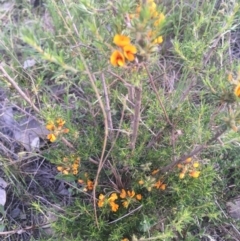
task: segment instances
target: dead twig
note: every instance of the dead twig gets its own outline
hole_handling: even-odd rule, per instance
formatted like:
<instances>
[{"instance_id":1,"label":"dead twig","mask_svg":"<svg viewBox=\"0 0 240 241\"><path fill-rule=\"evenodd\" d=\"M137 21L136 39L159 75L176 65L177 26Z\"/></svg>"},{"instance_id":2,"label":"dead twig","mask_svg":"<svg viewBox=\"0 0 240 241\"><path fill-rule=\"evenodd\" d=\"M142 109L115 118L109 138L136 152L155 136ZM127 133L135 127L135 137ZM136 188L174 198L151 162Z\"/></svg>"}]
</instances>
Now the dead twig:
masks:
<instances>
[{"instance_id":1,"label":"dead twig","mask_svg":"<svg viewBox=\"0 0 240 241\"><path fill-rule=\"evenodd\" d=\"M38 113L40 112L40 111L34 104L31 100L18 85L14 80L14 79L10 77L10 76L6 71L2 65L0 65L0 69L7 81L8 82L14 87L23 98L24 100L28 102L33 109Z\"/></svg>"},{"instance_id":2,"label":"dead twig","mask_svg":"<svg viewBox=\"0 0 240 241\"><path fill-rule=\"evenodd\" d=\"M108 93L108 92L105 79L104 73L102 73L101 76L103 87L104 94L105 100L105 110L107 117L109 131L109 136L111 140L112 140L114 136L113 135L113 126L111 113L110 104Z\"/></svg>"},{"instance_id":3,"label":"dead twig","mask_svg":"<svg viewBox=\"0 0 240 241\"><path fill-rule=\"evenodd\" d=\"M131 138L130 148L133 150L135 149L135 146L137 138L139 126L140 116L141 104L142 94L142 90L141 86L135 86L134 90L135 94L134 115L133 113L133 116L131 126L132 133Z\"/></svg>"},{"instance_id":4,"label":"dead twig","mask_svg":"<svg viewBox=\"0 0 240 241\"><path fill-rule=\"evenodd\" d=\"M152 77L146 65L144 65L145 68L149 78L150 84L151 82L152 88L153 88L158 100L161 107L164 113L165 118L169 125L172 126L173 126L168 116L165 108L160 97L154 82Z\"/></svg>"}]
</instances>

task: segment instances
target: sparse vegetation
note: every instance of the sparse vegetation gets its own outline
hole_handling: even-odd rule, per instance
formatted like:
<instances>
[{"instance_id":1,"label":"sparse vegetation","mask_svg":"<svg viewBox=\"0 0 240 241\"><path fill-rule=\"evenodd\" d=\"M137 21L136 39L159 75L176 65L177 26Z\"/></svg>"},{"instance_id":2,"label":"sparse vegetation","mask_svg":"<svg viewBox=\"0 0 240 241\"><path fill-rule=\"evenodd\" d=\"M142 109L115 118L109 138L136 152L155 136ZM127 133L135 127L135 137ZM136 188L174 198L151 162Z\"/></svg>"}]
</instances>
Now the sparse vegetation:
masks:
<instances>
[{"instance_id":1,"label":"sparse vegetation","mask_svg":"<svg viewBox=\"0 0 240 241\"><path fill-rule=\"evenodd\" d=\"M151 0L124 0L118 1L84 0L75 1L65 0L47 0L41 3L37 1L18 0L14 3L1 1L3 15L1 16L0 47L1 55L0 74L0 130L1 176L8 183L6 203L0 203L0 234L1 240L46 240L96 241L201 240L239 240L238 222L231 218L231 210L227 210L226 202L239 196L239 128L240 68L236 42L239 31L240 3L236 0L229 1L221 0L206 1L180 0L165 1Z\"/></svg>"}]
</instances>

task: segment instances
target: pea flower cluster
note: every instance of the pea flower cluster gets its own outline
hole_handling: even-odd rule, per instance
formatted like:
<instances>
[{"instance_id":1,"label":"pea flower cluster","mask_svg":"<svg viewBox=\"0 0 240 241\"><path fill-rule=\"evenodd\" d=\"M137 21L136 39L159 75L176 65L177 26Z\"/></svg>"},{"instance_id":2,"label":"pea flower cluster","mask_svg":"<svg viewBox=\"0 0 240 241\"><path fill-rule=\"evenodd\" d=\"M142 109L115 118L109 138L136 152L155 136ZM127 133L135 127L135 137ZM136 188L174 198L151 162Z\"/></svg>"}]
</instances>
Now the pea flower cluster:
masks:
<instances>
[{"instance_id":1,"label":"pea flower cluster","mask_svg":"<svg viewBox=\"0 0 240 241\"><path fill-rule=\"evenodd\" d=\"M178 169L180 169L181 173L180 171L179 178L182 179L183 179L187 173L188 173L190 177L197 178L199 177L200 173L201 172L197 170L199 167L199 163L197 162L192 162L192 158L188 158L182 163L184 164L179 164L177 165Z\"/></svg>"},{"instance_id":2,"label":"pea flower cluster","mask_svg":"<svg viewBox=\"0 0 240 241\"><path fill-rule=\"evenodd\" d=\"M69 157L64 157L63 159L64 165L61 165L57 166L57 170L63 174L65 175L70 174L77 175L79 171L80 161L80 157L71 156L71 157L67 158Z\"/></svg>"},{"instance_id":3,"label":"pea flower cluster","mask_svg":"<svg viewBox=\"0 0 240 241\"><path fill-rule=\"evenodd\" d=\"M158 34L162 27L165 21L165 16L162 12L158 12L157 7L157 6L154 0L147 0L145 4L139 5L137 6L135 14L130 14L130 20L131 18L134 22L134 19L138 19L143 12L145 12L144 16L145 16L143 23L146 23L146 29L148 29L147 34L147 38L154 44L160 44L163 42L163 38L160 34L158 37Z\"/></svg>"},{"instance_id":4,"label":"pea flower cluster","mask_svg":"<svg viewBox=\"0 0 240 241\"><path fill-rule=\"evenodd\" d=\"M47 140L48 138L50 142L55 142L57 138L60 134L67 133L69 132L69 129L65 128L63 128L65 124L65 120L61 119L63 118L59 118L54 122L55 121L51 121L46 125L46 129L50 131L50 132L47 136Z\"/></svg>"},{"instance_id":5,"label":"pea flower cluster","mask_svg":"<svg viewBox=\"0 0 240 241\"><path fill-rule=\"evenodd\" d=\"M163 181L159 179L159 180L154 177L158 172L159 174L160 169L156 169L151 172L151 176L146 176L143 181L142 179L138 181L138 184L146 188L149 192L152 191L152 188L156 188L157 189L165 191L163 190L165 190L167 186Z\"/></svg>"},{"instance_id":6,"label":"pea flower cluster","mask_svg":"<svg viewBox=\"0 0 240 241\"><path fill-rule=\"evenodd\" d=\"M119 47L119 49L114 51L111 56L110 59L111 64L114 66L118 66L122 67L126 64L126 60L131 61L133 61L135 57L134 54L138 53L137 52L137 50L135 46L130 43L130 38L124 35L121 35L117 34L114 36L113 43Z\"/></svg>"},{"instance_id":7,"label":"pea flower cluster","mask_svg":"<svg viewBox=\"0 0 240 241\"><path fill-rule=\"evenodd\" d=\"M132 190L127 191L124 189L122 189L120 194L120 198L124 199L122 201L122 205L126 208L128 208L129 204L133 201L138 200L140 201L142 199L142 195L140 194L135 194L135 191L134 190L130 191Z\"/></svg>"},{"instance_id":8,"label":"pea flower cluster","mask_svg":"<svg viewBox=\"0 0 240 241\"><path fill-rule=\"evenodd\" d=\"M94 186L94 182L91 178L90 180L88 173L85 173L84 175L84 179L78 179L78 183L82 186L84 187L83 191L92 191Z\"/></svg>"},{"instance_id":9,"label":"pea flower cluster","mask_svg":"<svg viewBox=\"0 0 240 241\"><path fill-rule=\"evenodd\" d=\"M110 206L112 212L117 212L121 204L124 208L128 208L130 204L130 203L134 202L138 200L139 202L142 198L142 195L140 194L136 194L134 190L130 190L126 191L125 189L122 189L120 194L118 197L118 194L114 192L108 197L107 199L105 195L101 194L99 196L98 207L101 208L105 206Z\"/></svg>"}]
</instances>

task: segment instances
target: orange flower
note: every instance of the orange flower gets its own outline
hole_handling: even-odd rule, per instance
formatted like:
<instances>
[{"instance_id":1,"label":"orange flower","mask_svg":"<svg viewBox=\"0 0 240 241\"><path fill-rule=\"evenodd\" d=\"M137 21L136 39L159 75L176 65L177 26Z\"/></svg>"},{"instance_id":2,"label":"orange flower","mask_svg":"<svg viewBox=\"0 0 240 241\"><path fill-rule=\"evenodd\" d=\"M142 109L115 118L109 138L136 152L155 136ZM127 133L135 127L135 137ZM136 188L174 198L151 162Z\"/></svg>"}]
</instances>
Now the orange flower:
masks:
<instances>
[{"instance_id":1,"label":"orange flower","mask_svg":"<svg viewBox=\"0 0 240 241\"><path fill-rule=\"evenodd\" d=\"M110 207L111 205L111 209L114 213L115 212L118 210L119 206L120 205L116 204L114 201L110 201L112 202L109 202Z\"/></svg>"},{"instance_id":2,"label":"orange flower","mask_svg":"<svg viewBox=\"0 0 240 241\"><path fill-rule=\"evenodd\" d=\"M74 169L73 168L72 173L73 175L77 175L78 174L78 170Z\"/></svg>"},{"instance_id":3,"label":"orange flower","mask_svg":"<svg viewBox=\"0 0 240 241\"><path fill-rule=\"evenodd\" d=\"M200 174L200 171L193 171L189 173L190 176L194 178L198 178Z\"/></svg>"},{"instance_id":4,"label":"orange flower","mask_svg":"<svg viewBox=\"0 0 240 241\"><path fill-rule=\"evenodd\" d=\"M100 208L104 206L104 201L100 200L98 202L98 207Z\"/></svg>"},{"instance_id":5,"label":"orange flower","mask_svg":"<svg viewBox=\"0 0 240 241\"><path fill-rule=\"evenodd\" d=\"M110 61L112 65L116 67L116 66L120 66L121 67L125 65L125 60L124 56L120 51L116 50L115 50L112 54L110 58Z\"/></svg>"},{"instance_id":6,"label":"orange flower","mask_svg":"<svg viewBox=\"0 0 240 241\"><path fill-rule=\"evenodd\" d=\"M161 190L165 190L166 188L166 184L162 184L160 187Z\"/></svg>"},{"instance_id":7,"label":"orange flower","mask_svg":"<svg viewBox=\"0 0 240 241\"><path fill-rule=\"evenodd\" d=\"M238 97L240 97L240 83L235 87L234 92L234 94Z\"/></svg>"},{"instance_id":8,"label":"orange flower","mask_svg":"<svg viewBox=\"0 0 240 241\"><path fill-rule=\"evenodd\" d=\"M129 239L125 238L120 241L129 241Z\"/></svg>"},{"instance_id":9,"label":"orange flower","mask_svg":"<svg viewBox=\"0 0 240 241\"><path fill-rule=\"evenodd\" d=\"M55 127L55 126L53 122L51 122L46 125L46 129L50 131L54 131Z\"/></svg>"},{"instance_id":10,"label":"orange flower","mask_svg":"<svg viewBox=\"0 0 240 241\"><path fill-rule=\"evenodd\" d=\"M163 42L163 38L164 37L160 36L158 37L154 40L154 44L161 44Z\"/></svg>"},{"instance_id":11,"label":"orange flower","mask_svg":"<svg viewBox=\"0 0 240 241\"><path fill-rule=\"evenodd\" d=\"M157 174L160 170L161 169L157 169L151 172L153 173L150 174L154 175Z\"/></svg>"},{"instance_id":12,"label":"orange flower","mask_svg":"<svg viewBox=\"0 0 240 241\"><path fill-rule=\"evenodd\" d=\"M135 46L133 45L127 45L123 47L124 55L126 58L127 59L130 61L133 61L134 59L134 54L138 53L137 52L137 50Z\"/></svg>"},{"instance_id":13,"label":"orange flower","mask_svg":"<svg viewBox=\"0 0 240 241\"><path fill-rule=\"evenodd\" d=\"M48 138L50 142L52 142L56 141L56 136L55 135L51 133L52 134L48 134L47 136L47 140Z\"/></svg>"},{"instance_id":14,"label":"orange flower","mask_svg":"<svg viewBox=\"0 0 240 241\"><path fill-rule=\"evenodd\" d=\"M69 133L69 129L67 128L65 128L65 130L64 128L62 132L65 133Z\"/></svg>"},{"instance_id":15,"label":"orange flower","mask_svg":"<svg viewBox=\"0 0 240 241\"><path fill-rule=\"evenodd\" d=\"M139 14L140 13L142 8L141 7L139 4L136 9L136 13Z\"/></svg>"},{"instance_id":16,"label":"orange flower","mask_svg":"<svg viewBox=\"0 0 240 241\"><path fill-rule=\"evenodd\" d=\"M128 196L132 198L133 197L135 196L135 192L133 191L127 191Z\"/></svg>"},{"instance_id":17,"label":"orange flower","mask_svg":"<svg viewBox=\"0 0 240 241\"><path fill-rule=\"evenodd\" d=\"M62 118L58 118L56 121L56 122L58 125L58 127L64 127L62 126L66 123L65 122Z\"/></svg>"},{"instance_id":18,"label":"orange flower","mask_svg":"<svg viewBox=\"0 0 240 241\"><path fill-rule=\"evenodd\" d=\"M92 183L94 182L88 179L87 182L87 189L89 190L93 190L94 183Z\"/></svg>"},{"instance_id":19,"label":"orange flower","mask_svg":"<svg viewBox=\"0 0 240 241\"><path fill-rule=\"evenodd\" d=\"M118 197L116 193L112 193L108 199L109 202L114 202L117 198L118 200Z\"/></svg>"},{"instance_id":20,"label":"orange flower","mask_svg":"<svg viewBox=\"0 0 240 241\"><path fill-rule=\"evenodd\" d=\"M137 194L136 197L137 200L141 200L142 199L142 195L141 194Z\"/></svg>"},{"instance_id":21,"label":"orange flower","mask_svg":"<svg viewBox=\"0 0 240 241\"><path fill-rule=\"evenodd\" d=\"M122 35L116 34L114 37L113 44L114 42L117 46L122 47L123 47L130 44L130 40L129 37L128 37L124 35Z\"/></svg>"},{"instance_id":22,"label":"orange flower","mask_svg":"<svg viewBox=\"0 0 240 241\"><path fill-rule=\"evenodd\" d=\"M120 195L121 198L126 198L127 194L125 190L123 189L122 188Z\"/></svg>"},{"instance_id":23,"label":"orange flower","mask_svg":"<svg viewBox=\"0 0 240 241\"><path fill-rule=\"evenodd\" d=\"M182 164L178 164L177 166L179 169L183 168L183 165Z\"/></svg>"},{"instance_id":24,"label":"orange flower","mask_svg":"<svg viewBox=\"0 0 240 241\"><path fill-rule=\"evenodd\" d=\"M154 188L155 186L158 190L162 184L162 182L160 180L154 184Z\"/></svg>"},{"instance_id":25,"label":"orange flower","mask_svg":"<svg viewBox=\"0 0 240 241\"><path fill-rule=\"evenodd\" d=\"M102 194L99 195L98 207L100 207L100 208L104 206L104 202L105 196Z\"/></svg>"},{"instance_id":26,"label":"orange flower","mask_svg":"<svg viewBox=\"0 0 240 241\"><path fill-rule=\"evenodd\" d=\"M192 158L190 157L186 159L185 162L186 163L190 163L192 160Z\"/></svg>"}]
</instances>

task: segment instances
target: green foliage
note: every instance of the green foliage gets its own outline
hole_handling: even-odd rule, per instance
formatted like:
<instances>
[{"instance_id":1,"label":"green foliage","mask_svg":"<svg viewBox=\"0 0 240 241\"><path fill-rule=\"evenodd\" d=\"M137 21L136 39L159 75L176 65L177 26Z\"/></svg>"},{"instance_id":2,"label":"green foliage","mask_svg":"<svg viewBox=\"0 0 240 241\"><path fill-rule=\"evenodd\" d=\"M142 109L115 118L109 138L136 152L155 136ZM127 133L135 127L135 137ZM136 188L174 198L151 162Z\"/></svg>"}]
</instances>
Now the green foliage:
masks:
<instances>
[{"instance_id":1,"label":"green foliage","mask_svg":"<svg viewBox=\"0 0 240 241\"><path fill-rule=\"evenodd\" d=\"M18 98L20 91L8 82L12 75L20 89L27 90L33 104L38 107L37 118L49 126L47 137L49 141L41 151L41 155L56 167L59 173L55 176L55 180L63 180L70 190L72 200L58 215L54 225L55 239L100 241L139 240L198 240L205 235L205 229L208 225L221 223L222 216L215 202L216 194L223 195L221 191L231 182L237 183L239 179L237 167L240 161L235 146L239 143L238 123L239 96L234 91L239 84L239 75L237 65L234 61L230 62L228 34L236 26L236 22L239 18L239 4L235 1L231 4L218 6L218 1L174 1L152 5L151 1L94 1L46 0L42 11L30 13L30 6L23 4L26 14L22 10L18 12L19 21L10 21L9 25L0 35L0 47L4 50L0 60L6 62L3 66L10 77L5 76L3 86L10 89ZM128 53L114 40L117 34L128 36L133 46L137 49L136 53L132 49L133 61L129 59ZM75 157L79 157L76 174L69 166ZM234 188L231 193L226 195L226 199L239 194L239 188ZM30 59L35 61L32 67L23 68L24 62ZM113 56L115 50L123 58L124 66ZM29 104L25 97L26 102L21 104L24 109ZM227 81L230 71L234 80ZM223 147L217 142L221 136ZM191 163L186 163L186 158L192 158ZM216 184L223 179L221 188ZM220 166L221 172L216 167L216 162ZM111 200L114 193L118 198ZM194 163L198 163L200 167L194 167ZM11 176L6 168L7 177ZM31 24L25 24L31 18ZM184 165L179 169L178 164ZM57 122L64 121L62 125ZM231 167L227 164L231 161ZM184 178L180 178L182 172Z\"/></svg>"}]
</instances>

